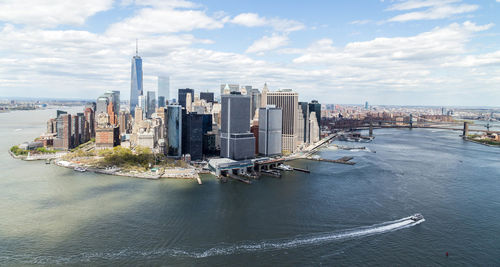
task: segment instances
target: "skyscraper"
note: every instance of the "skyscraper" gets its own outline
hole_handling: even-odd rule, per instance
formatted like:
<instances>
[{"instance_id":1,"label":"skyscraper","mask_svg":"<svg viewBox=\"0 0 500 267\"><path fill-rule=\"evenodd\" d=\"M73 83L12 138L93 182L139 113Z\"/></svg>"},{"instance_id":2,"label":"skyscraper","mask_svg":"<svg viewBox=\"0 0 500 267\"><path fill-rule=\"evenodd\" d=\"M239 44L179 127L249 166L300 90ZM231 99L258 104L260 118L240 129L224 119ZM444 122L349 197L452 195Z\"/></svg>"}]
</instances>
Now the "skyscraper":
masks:
<instances>
[{"instance_id":1,"label":"skyscraper","mask_svg":"<svg viewBox=\"0 0 500 267\"><path fill-rule=\"evenodd\" d=\"M261 106L261 96L260 92L257 88L250 89L252 90L247 93L250 95L251 95L251 119L254 119L257 108L258 110Z\"/></svg>"},{"instance_id":2,"label":"skyscraper","mask_svg":"<svg viewBox=\"0 0 500 267\"><path fill-rule=\"evenodd\" d=\"M158 100L160 97L164 97L164 101L170 99L170 80L169 76L158 76ZM159 106L161 104L159 100L158 103Z\"/></svg>"},{"instance_id":3,"label":"skyscraper","mask_svg":"<svg viewBox=\"0 0 500 267\"><path fill-rule=\"evenodd\" d=\"M233 92L239 92L240 89L239 84L229 84L225 83L227 84L221 84L220 88L221 92L221 95L225 94L229 94Z\"/></svg>"},{"instance_id":4,"label":"skyscraper","mask_svg":"<svg viewBox=\"0 0 500 267\"><path fill-rule=\"evenodd\" d=\"M143 77L142 64L142 60L140 56L138 56L138 45L136 41L136 55L132 58L131 71L131 82L130 105L130 109L131 113L135 116L135 108L138 104L138 97L143 95Z\"/></svg>"},{"instance_id":5,"label":"skyscraper","mask_svg":"<svg viewBox=\"0 0 500 267\"><path fill-rule=\"evenodd\" d=\"M151 119L152 115L156 110L156 101L155 92L153 91L148 91L146 97L146 118Z\"/></svg>"},{"instance_id":6,"label":"skyscraper","mask_svg":"<svg viewBox=\"0 0 500 267\"><path fill-rule=\"evenodd\" d=\"M191 95L191 101L194 101L194 89L187 88L185 89L178 89L178 102L182 107L186 108L186 96L189 92Z\"/></svg>"},{"instance_id":7,"label":"skyscraper","mask_svg":"<svg viewBox=\"0 0 500 267\"><path fill-rule=\"evenodd\" d=\"M294 92L290 89L284 89L274 92L267 92L267 105L274 105L279 108L283 109L282 122L282 149L287 152L292 153L296 151L298 143L298 93Z\"/></svg>"},{"instance_id":8,"label":"skyscraper","mask_svg":"<svg viewBox=\"0 0 500 267\"><path fill-rule=\"evenodd\" d=\"M223 95L221 102L222 106L221 123L221 157L237 160L241 160L253 158L255 154L255 137L250 131L250 96L245 96L233 93L228 95Z\"/></svg>"},{"instance_id":9,"label":"skyscraper","mask_svg":"<svg viewBox=\"0 0 500 267\"><path fill-rule=\"evenodd\" d=\"M166 103L165 98L166 97L160 96L159 95L158 100L157 106L160 107L165 107Z\"/></svg>"},{"instance_id":10,"label":"skyscraper","mask_svg":"<svg viewBox=\"0 0 500 267\"><path fill-rule=\"evenodd\" d=\"M200 99L204 100L208 103L213 103L214 101L214 93L212 92L200 92Z\"/></svg>"},{"instance_id":11,"label":"skyscraper","mask_svg":"<svg viewBox=\"0 0 500 267\"><path fill-rule=\"evenodd\" d=\"M192 113L188 113L185 111L183 111L182 120L182 154L190 154L192 160L201 160L203 157L203 114Z\"/></svg>"},{"instance_id":12,"label":"skyscraper","mask_svg":"<svg viewBox=\"0 0 500 267\"><path fill-rule=\"evenodd\" d=\"M310 143L310 138L309 134L310 132L309 127L310 123L309 116L309 106L307 102L299 102L299 106L301 107L302 114L299 114L299 116L302 116L302 120L301 121L303 124L303 130L301 134L303 140L301 141L305 143Z\"/></svg>"},{"instance_id":13,"label":"skyscraper","mask_svg":"<svg viewBox=\"0 0 500 267\"><path fill-rule=\"evenodd\" d=\"M182 106L178 105L168 105L167 108L166 120L165 127L166 125L167 143L167 149L166 147L167 156L170 157L180 158L182 155Z\"/></svg>"},{"instance_id":14,"label":"skyscraper","mask_svg":"<svg viewBox=\"0 0 500 267\"><path fill-rule=\"evenodd\" d=\"M56 122L57 136L55 137L53 145L55 149L57 149L68 150L72 148L72 128L71 123L72 125L71 115L69 114L61 114L57 116Z\"/></svg>"},{"instance_id":15,"label":"skyscraper","mask_svg":"<svg viewBox=\"0 0 500 267\"><path fill-rule=\"evenodd\" d=\"M271 105L270 105L265 108L259 108L259 148L258 150L261 155L268 156L281 155L282 151L282 110Z\"/></svg>"},{"instance_id":16,"label":"skyscraper","mask_svg":"<svg viewBox=\"0 0 500 267\"><path fill-rule=\"evenodd\" d=\"M321 104L316 100L312 100L310 104L309 102L309 113L315 112L316 119L318 127L321 128ZM321 135L321 131L319 129L318 131L318 140L319 140ZM311 140L313 140L313 138L311 135Z\"/></svg>"}]
</instances>

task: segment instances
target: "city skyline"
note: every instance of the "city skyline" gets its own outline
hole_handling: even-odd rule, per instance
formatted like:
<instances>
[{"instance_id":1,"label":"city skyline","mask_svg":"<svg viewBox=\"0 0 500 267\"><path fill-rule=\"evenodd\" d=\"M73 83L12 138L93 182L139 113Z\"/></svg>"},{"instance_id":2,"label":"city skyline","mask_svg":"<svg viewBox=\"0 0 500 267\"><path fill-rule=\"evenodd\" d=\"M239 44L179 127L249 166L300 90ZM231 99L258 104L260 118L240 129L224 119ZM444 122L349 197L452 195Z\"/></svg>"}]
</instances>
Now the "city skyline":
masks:
<instances>
[{"instance_id":1,"label":"city skyline","mask_svg":"<svg viewBox=\"0 0 500 267\"><path fill-rule=\"evenodd\" d=\"M3 81L0 91L2 97L38 96L42 97L81 98L107 90L118 90L126 100L130 89L130 61L135 51L135 38L139 39L141 48L138 54L143 58L144 91L157 91L157 76L168 73L171 79L171 88L194 88L198 91L218 92L221 83L260 86L267 81L272 91L281 88L292 88L308 101L321 97L322 103L363 103L367 100L371 105L497 106L500 95L498 88L500 53L495 46L499 39L495 16L500 9L500 1L430 1L414 1L372 1L353 11L360 3L356 1L330 3L319 1L288 6L281 2L236 5L226 1L209 2L183 1L150 2L142 4L130 1L102 1L81 5L73 3L46 5L29 14L22 13L28 6L34 10L40 2L6 2L1 4L0 23L4 43L0 49L3 63L0 72ZM324 10L317 10L319 5L324 6Z\"/></svg>"}]
</instances>

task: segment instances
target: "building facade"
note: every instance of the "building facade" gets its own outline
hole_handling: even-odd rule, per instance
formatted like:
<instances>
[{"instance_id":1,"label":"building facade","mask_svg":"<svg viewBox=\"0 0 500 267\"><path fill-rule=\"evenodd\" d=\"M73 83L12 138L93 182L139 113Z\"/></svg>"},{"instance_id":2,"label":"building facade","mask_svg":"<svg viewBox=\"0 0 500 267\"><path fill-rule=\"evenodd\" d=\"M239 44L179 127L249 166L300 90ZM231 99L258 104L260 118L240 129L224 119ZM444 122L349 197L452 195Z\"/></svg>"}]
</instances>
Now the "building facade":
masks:
<instances>
[{"instance_id":1,"label":"building facade","mask_svg":"<svg viewBox=\"0 0 500 267\"><path fill-rule=\"evenodd\" d=\"M195 100L194 99L194 89L186 88L184 89L178 89L178 104L185 108L186 108L186 98L187 94L191 94L191 101Z\"/></svg>"},{"instance_id":2,"label":"building facade","mask_svg":"<svg viewBox=\"0 0 500 267\"><path fill-rule=\"evenodd\" d=\"M265 108L260 108L259 113L259 135L258 133L259 141L259 154L266 156L276 156L282 154L282 117L283 113L281 108L278 108L274 106L269 105Z\"/></svg>"},{"instance_id":3,"label":"building facade","mask_svg":"<svg viewBox=\"0 0 500 267\"><path fill-rule=\"evenodd\" d=\"M315 114L317 123L319 128L321 129L321 104L316 100L312 100L309 104L309 111L310 115L313 111ZM321 131L319 130L317 135L318 135L319 140L321 137ZM311 138L312 140L312 137Z\"/></svg>"},{"instance_id":4,"label":"building facade","mask_svg":"<svg viewBox=\"0 0 500 267\"><path fill-rule=\"evenodd\" d=\"M214 93L212 92L200 92L200 98L201 100L205 100L208 103L213 103L214 101Z\"/></svg>"},{"instance_id":5,"label":"building facade","mask_svg":"<svg viewBox=\"0 0 500 267\"><path fill-rule=\"evenodd\" d=\"M132 58L131 71L131 81L130 104L130 110L133 116L135 116L134 111L135 113L135 108L138 104L138 97L143 95L143 77L142 64L142 60L140 56L138 56L138 52L136 48L136 55Z\"/></svg>"},{"instance_id":6,"label":"building facade","mask_svg":"<svg viewBox=\"0 0 500 267\"><path fill-rule=\"evenodd\" d=\"M231 94L227 95L223 95L221 102L222 106L221 115L221 131L220 135L221 141L221 157L229 158L235 160L241 160L253 158L255 154L255 137L250 131L250 97L237 94Z\"/></svg>"},{"instance_id":7,"label":"building facade","mask_svg":"<svg viewBox=\"0 0 500 267\"><path fill-rule=\"evenodd\" d=\"M191 157L191 160L201 160L203 157L203 115L195 113L189 113L183 112L182 121L182 154L187 155L188 153Z\"/></svg>"},{"instance_id":8,"label":"building facade","mask_svg":"<svg viewBox=\"0 0 500 267\"><path fill-rule=\"evenodd\" d=\"M168 105L166 111L166 124L165 122L166 130L166 153L168 157L180 158L182 155L182 106L178 105Z\"/></svg>"},{"instance_id":9,"label":"building facade","mask_svg":"<svg viewBox=\"0 0 500 267\"><path fill-rule=\"evenodd\" d=\"M267 105L274 105L278 108L282 108L282 150L291 153L295 152L297 148L298 144L298 93L294 92L290 89L284 89L279 91L267 93Z\"/></svg>"}]
</instances>

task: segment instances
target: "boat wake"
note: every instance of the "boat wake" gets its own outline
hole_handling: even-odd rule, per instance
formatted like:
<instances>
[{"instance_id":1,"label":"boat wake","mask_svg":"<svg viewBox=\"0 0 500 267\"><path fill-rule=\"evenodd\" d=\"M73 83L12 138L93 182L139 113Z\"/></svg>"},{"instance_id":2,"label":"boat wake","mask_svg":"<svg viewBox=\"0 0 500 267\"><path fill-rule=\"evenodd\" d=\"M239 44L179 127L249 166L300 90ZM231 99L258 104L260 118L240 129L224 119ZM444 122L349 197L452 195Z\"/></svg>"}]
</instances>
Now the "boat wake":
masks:
<instances>
[{"instance_id":1,"label":"boat wake","mask_svg":"<svg viewBox=\"0 0 500 267\"><path fill-rule=\"evenodd\" d=\"M192 249L170 248L141 251L130 249L125 249L114 252L105 252L83 253L66 257L54 256L17 255L10 257L0 257L0 262L8 263L17 262L33 264L66 264L82 262L90 262L102 260L117 260L125 258L144 258L173 257L198 258L260 252L289 249L308 246L315 246L340 240L353 239L395 231L411 227L420 224L426 220L413 221L410 216L401 219L382 223L364 227L360 227L338 232L325 233L303 236L298 236L290 239L277 239L254 242L246 241L234 244L221 244L214 247L202 249Z\"/></svg>"}]
</instances>

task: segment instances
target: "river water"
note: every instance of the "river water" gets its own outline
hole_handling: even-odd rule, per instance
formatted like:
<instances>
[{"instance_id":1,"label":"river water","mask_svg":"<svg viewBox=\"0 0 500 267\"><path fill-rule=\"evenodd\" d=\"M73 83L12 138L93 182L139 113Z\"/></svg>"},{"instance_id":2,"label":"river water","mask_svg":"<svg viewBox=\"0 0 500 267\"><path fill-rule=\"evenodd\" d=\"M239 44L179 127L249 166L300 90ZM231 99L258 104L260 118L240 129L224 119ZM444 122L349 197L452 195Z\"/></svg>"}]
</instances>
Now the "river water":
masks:
<instances>
[{"instance_id":1,"label":"river water","mask_svg":"<svg viewBox=\"0 0 500 267\"><path fill-rule=\"evenodd\" d=\"M346 151L326 148L318 154L325 158L334 159L351 155L357 164L352 166L310 161L294 161L291 165L311 169L311 174L288 172L280 179L264 177L250 185L234 182L221 184L211 176L203 176L203 186L192 180L164 180L154 181L77 172L41 162L26 162L12 159L6 152L10 146L35 137L45 130L45 120L55 115L55 109L0 113L0 173L0 265L224 265L447 265L451 266L472 265L489 266L500 265L500 149L463 141L455 131L418 129L411 130L391 129L375 130L375 141L369 144L339 143L345 145L366 145L371 151ZM415 225L407 216L421 212L426 221Z\"/></svg>"}]
</instances>

